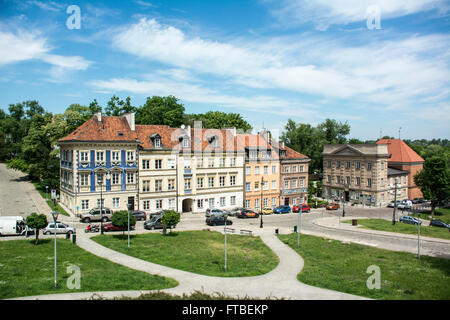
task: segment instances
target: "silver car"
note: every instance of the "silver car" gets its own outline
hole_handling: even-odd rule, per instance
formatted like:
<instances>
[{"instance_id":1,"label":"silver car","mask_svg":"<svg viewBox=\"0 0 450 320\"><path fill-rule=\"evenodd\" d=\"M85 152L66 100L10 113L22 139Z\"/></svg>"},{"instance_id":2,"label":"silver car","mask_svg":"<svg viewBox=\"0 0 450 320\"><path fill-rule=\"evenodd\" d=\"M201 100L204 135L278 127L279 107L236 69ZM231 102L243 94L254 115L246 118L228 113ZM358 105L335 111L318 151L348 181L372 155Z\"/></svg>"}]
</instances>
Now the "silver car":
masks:
<instances>
[{"instance_id":1,"label":"silver car","mask_svg":"<svg viewBox=\"0 0 450 320\"><path fill-rule=\"evenodd\" d=\"M82 213L80 216L80 222L91 223L89 222L96 221L101 221L106 222L111 220L112 219L112 215L113 213L111 209L107 208L102 208L103 214L102 216L100 208L93 208L95 209L91 209L88 213Z\"/></svg>"},{"instance_id":2,"label":"silver car","mask_svg":"<svg viewBox=\"0 0 450 320\"><path fill-rule=\"evenodd\" d=\"M226 214L227 214L227 213L220 209L207 209L205 215L206 217L215 216L222 216Z\"/></svg>"},{"instance_id":3,"label":"silver car","mask_svg":"<svg viewBox=\"0 0 450 320\"><path fill-rule=\"evenodd\" d=\"M49 223L43 230L43 233L44 235L53 234L56 232L56 234L74 234L76 233L76 229L74 227L70 227L70 226L63 223L59 222L56 223L56 229L55 227L55 223L51 222L53 223Z\"/></svg>"}]
</instances>

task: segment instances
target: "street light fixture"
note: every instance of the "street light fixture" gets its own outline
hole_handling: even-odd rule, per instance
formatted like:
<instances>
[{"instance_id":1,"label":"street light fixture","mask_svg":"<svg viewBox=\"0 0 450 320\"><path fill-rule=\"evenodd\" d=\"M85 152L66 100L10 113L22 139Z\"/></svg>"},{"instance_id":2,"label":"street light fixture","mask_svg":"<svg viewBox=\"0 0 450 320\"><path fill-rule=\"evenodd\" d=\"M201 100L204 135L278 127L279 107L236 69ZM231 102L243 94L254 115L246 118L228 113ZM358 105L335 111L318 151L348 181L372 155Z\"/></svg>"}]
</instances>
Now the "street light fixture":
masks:
<instances>
[{"instance_id":1,"label":"street light fixture","mask_svg":"<svg viewBox=\"0 0 450 320\"><path fill-rule=\"evenodd\" d=\"M264 183L264 179L262 176L261 181L261 187L260 204L260 228L263 228L263 210L262 212L263 206L263 189Z\"/></svg>"},{"instance_id":2,"label":"street light fixture","mask_svg":"<svg viewBox=\"0 0 450 320\"><path fill-rule=\"evenodd\" d=\"M56 225L59 212L52 212L51 214L53 218L54 224L54 283L56 289L57 287L57 254L56 235Z\"/></svg>"},{"instance_id":3,"label":"street light fixture","mask_svg":"<svg viewBox=\"0 0 450 320\"><path fill-rule=\"evenodd\" d=\"M130 211L132 206L131 203L129 203L127 204L128 212L128 248L130 248Z\"/></svg>"},{"instance_id":4,"label":"street light fixture","mask_svg":"<svg viewBox=\"0 0 450 320\"><path fill-rule=\"evenodd\" d=\"M395 225L396 221L396 217L397 199L397 192L398 180L399 179L395 178L394 183L394 205L393 214L392 225Z\"/></svg>"}]
</instances>

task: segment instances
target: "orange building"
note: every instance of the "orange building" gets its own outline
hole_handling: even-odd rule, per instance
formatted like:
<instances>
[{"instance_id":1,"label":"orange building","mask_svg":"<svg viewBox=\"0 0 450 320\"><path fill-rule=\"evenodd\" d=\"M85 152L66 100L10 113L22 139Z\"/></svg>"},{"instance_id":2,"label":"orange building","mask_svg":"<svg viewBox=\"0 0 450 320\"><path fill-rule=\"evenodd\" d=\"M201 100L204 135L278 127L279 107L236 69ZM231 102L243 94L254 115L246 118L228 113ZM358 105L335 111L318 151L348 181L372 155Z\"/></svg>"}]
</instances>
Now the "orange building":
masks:
<instances>
[{"instance_id":1,"label":"orange building","mask_svg":"<svg viewBox=\"0 0 450 320\"><path fill-rule=\"evenodd\" d=\"M403 141L399 139L382 139L377 142L377 144L388 144L388 152L392 155L388 160L388 167L409 172L408 177L408 198L410 199L419 198L423 197L421 190L415 185L414 180L414 175L419 171L423 169L424 159L421 157L413 150Z\"/></svg>"}]
</instances>

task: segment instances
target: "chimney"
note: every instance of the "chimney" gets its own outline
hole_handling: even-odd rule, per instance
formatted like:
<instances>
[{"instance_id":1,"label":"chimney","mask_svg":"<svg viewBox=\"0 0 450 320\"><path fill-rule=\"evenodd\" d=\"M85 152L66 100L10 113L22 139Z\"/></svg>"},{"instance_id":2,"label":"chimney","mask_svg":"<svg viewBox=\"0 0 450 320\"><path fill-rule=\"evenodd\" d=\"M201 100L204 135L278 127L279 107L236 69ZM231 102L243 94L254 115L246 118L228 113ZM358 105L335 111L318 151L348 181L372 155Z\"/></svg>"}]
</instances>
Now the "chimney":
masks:
<instances>
[{"instance_id":1,"label":"chimney","mask_svg":"<svg viewBox=\"0 0 450 320\"><path fill-rule=\"evenodd\" d=\"M100 112L98 112L93 115L96 116L98 121L101 122L102 122L102 113Z\"/></svg>"},{"instance_id":2,"label":"chimney","mask_svg":"<svg viewBox=\"0 0 450 320\"><path fill-rule=\"evenodd\" d=\"M122 116L125 117L128 123L131 130L131 131L135 131L135 113L127 113Z\"/></svg>"},{"instance_id":3,"label":"chimney","mask_svg":"<svg viewBox=\"0 0 450 320\"><path fill-rule=\"evenodd\" d=\"M282 142L280 139L279 143L281 147L281 148L285 148L285 144L283 140Z\"/></svg>"}]
</instances>

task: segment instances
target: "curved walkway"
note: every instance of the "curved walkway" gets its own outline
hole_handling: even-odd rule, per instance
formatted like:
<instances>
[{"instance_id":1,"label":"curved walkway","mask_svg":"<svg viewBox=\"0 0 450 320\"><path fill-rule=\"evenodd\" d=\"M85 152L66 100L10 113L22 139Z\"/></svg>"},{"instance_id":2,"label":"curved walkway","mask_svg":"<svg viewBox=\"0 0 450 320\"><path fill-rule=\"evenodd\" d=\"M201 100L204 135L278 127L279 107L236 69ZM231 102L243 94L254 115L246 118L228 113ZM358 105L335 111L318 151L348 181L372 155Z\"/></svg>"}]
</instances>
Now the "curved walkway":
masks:
<instances>
[{"instance_id":1,"label":"curved walkway","mask_svg":"<svg viewBox=\"0 0 450 320\"><path fill-rule=\"evenodd\" d=\"M263 275L250 277L220 277L206 276L171 268L129 256L102 246L90 239L91 235L83 235L77 238L77 244L82 248L96 255L136 270L176 279L180 284L176 287L159 291L180 295L184 293L189 294L197 290L210 294L220 293L229 296L244 298L249 297L263 299L270 297L299 300L318 300L327 299L331 300L366 299L366 298L311 286L302 283L297 280L297 274L302 270L304 263L303 259L291 248L282 242L272 233L268 231L258 230L258 234L267 246L275 252L279 259L279 263L275 269ZM69 300L80 299L89 299L94 293L88 292L86 293L71 293L25 297L17 299L65 299ZM119 291L115 292L95 292L101 296L107 298L126 296L137 297L140 293L149 291Z\"/></svg>"}]
</instances>

